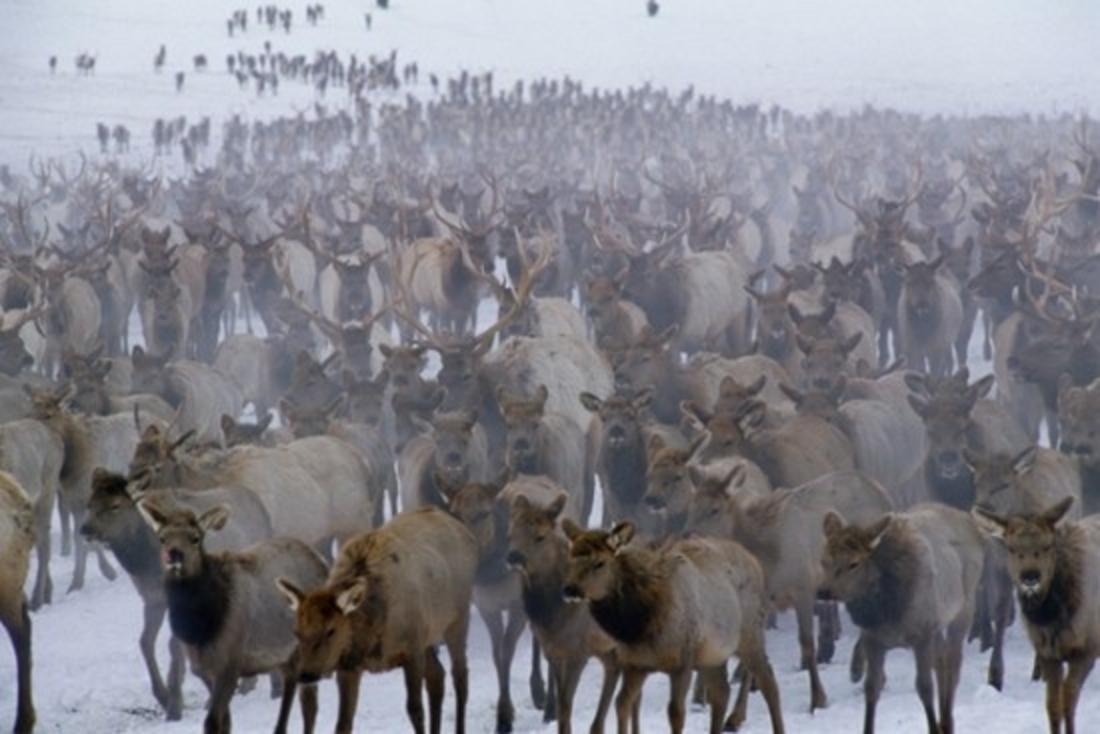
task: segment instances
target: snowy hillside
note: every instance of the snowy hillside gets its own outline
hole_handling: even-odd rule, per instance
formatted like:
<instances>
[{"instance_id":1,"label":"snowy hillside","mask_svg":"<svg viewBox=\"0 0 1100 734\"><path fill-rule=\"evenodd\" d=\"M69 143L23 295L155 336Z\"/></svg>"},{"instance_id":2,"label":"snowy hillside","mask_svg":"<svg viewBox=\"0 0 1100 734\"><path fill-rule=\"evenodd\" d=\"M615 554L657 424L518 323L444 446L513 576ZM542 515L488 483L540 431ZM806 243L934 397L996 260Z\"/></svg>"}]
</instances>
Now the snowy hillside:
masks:
<instances>
[{"instance_id":1,"label":"snowy hillside","mask_svg":"<svg viewBox=\"0 0 1100 734\"><path fill-rule=\"evenodd\" d=\"M392 0L388 12L366 2L325 2L326 16L316 27L305 25L304 3L293 2L294 26L290 34L254 27L229 39L224 21L241 4L219 0L0 0L0 163L22 169L31 153L44 157L96 150L95 123L126 124L133 130L135 156L152 155L152 122L159 117L213 118L214 126L235 113L252 120L308 110L317 101L334 108L348 104L342 89L319 101L312 89L288 81L276 97L243 90L225 70L225 56L240 49L257 53L268 40L276 50L310 54L319 49L384 57L396 48L400 60L420 62L421 93L428 94L427 73L494 70L501 81L568 74L601 88L646 83L678 88L692 85L710 94L809 111L870 103L932 113L1060 112L1086 110L1100 114L1100 2L1088 1L971 0L800 2L796 0L662 0L659 16L647 19L643 0ZM58 559L53 568L57 599L34 617L35 695L41 732L173 734L200 730L205 695L197 678L186 679L184 722L166 724L153 699L137 647L142 605L126 579L108 583L93 570L86 591L66 597L72 559ZM1019 623L1008 634L1005 692L984 685L987 656L968 645L956 706L957 730L1028 734L1046 728L1042 686L1030 681L1032 652ZM784 615L767 643L780 681L787 731L802 734L859 731L863 714L862 688L847 681L854 627L847 623L836 661L821 672L831 706L810 717L807 676L797 669L798 651L793 615ZM887 662L888 683L876 717L881 732L924 733L926 723L913 687L914 667L909 652L895 652ZM357 731L407 731L402 676L396 673L364 680ZM492 731L497 690L484 626L475 614L471 627L471 689L468 727L471 732ZM263 681L255 692L233 701L235 732L269 732L278 711ZM512 672L517 732L553 731L531 707L528 693L529 647L525 637ZM655 675L645 689L643 731L666 730L667 682ZM0 727L8 727L14 715L14 664L6 642L0 644ZM574 726L586 731L599 687L598 667L592 665L581 683ZM1077 712L1083 732L1100 727L1100 676L1092 677ZM322 682L319 731L331 731L336 713L335 686ZM746 732L771 731L762 699L752 696ZM94 76L77 76L72 59L83 51L98 57ZM705 731L707 713L693 709L687 730ZM191 57L202 52L211 59L209 72L194 73ZM167 64L158 75L152 59L161 43L167 43ZM453 727L449 682L444 732ZM185 70L184 90L176 93L173 76ZM52 54L60 58L54 76L46 63Z\"/></svg>"}]
</instances>

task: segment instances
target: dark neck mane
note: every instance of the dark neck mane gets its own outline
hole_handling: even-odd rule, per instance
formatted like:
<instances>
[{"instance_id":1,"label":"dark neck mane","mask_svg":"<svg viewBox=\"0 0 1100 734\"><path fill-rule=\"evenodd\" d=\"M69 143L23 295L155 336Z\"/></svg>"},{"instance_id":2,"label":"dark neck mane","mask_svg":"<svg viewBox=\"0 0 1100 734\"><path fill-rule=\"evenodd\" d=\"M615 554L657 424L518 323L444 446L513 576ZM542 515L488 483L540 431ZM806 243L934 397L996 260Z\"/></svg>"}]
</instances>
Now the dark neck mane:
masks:
<instances>
[{"instance_id":1,"label":"dark neck mane","mask_svg":"<svg viewBox=\"0 0 1100 734\"><path fill-rule=\"evenodd\" d=\"M657 578L652 572L644 569L642 561L655 559L652 554L641 551L626 551L616 559L617 573L617 583L608 596L598 601L590 601L589 606L595 620L610 636L625 644L638 644L657 633L663 610L657 590Z\"/></svg>"},{"instance_id":2,"label":"dark neck mane","mask_svg":"<svg viewBox=\"0 0 1100 734\"><path fill-rule=\"evenodd\" d=\"M1054 575L1046 594L1040 599L1018 595L1021 609L1028 622L1036 627L1060 627L1068 624L1079 608L1081 592L1078 571L1080 567L1073 530L1061 532L1055 546L1056 558Z\"/></svg>"},{"instance_id":3,"label":"dark neck mane","mask_svg":"<svg viewBox=\"0 0 1100 734\"><path fill-rule=\"evenodd\" d=\"M868 563L873 565L873 580L856 596L846 601L846 607L855 623L862 628L875 628L898 622L909 606L913 595L914 570L917 565L916 551L909 537L899 537L893 532L888 532L874 552Z\"/></svg>"},{"instance_id":4,"label":"dark neck mane","mask_svg":"<svg viewBox=\"0 0 1100 734\"><path fill-rule=\"evenodd\" d=\"M187 645L201 646L212 642L221 631L229 610L233 589L227 561L218 557L205 557L201 572L195 576L182 579L166 577L165 582L170 625L174 635Z\"/></svg>"}]
</instances>

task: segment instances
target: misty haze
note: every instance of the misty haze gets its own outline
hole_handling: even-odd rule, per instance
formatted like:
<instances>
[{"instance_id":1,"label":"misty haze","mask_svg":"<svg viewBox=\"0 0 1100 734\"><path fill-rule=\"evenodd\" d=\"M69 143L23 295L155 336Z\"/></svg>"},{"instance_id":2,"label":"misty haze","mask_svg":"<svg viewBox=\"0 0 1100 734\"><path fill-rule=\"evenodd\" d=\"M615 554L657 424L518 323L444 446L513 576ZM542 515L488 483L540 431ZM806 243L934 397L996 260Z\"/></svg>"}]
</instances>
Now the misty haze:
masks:
<instances>
[{"instance_id":1,"label":"misty haze","mask_svg":"<svg viewBox=\"0 0 1100 734\"><path fill-rule=\"evenodd\" d=\"M1100 697L1090 671L1100 651L1100 132L1100 6L1093 2L798 0L286 0L245 4L208 0L0 0L0 625L0 729L29 732L697 732L1087 733L1100 725Z\"/></svg>"}]
</instances>

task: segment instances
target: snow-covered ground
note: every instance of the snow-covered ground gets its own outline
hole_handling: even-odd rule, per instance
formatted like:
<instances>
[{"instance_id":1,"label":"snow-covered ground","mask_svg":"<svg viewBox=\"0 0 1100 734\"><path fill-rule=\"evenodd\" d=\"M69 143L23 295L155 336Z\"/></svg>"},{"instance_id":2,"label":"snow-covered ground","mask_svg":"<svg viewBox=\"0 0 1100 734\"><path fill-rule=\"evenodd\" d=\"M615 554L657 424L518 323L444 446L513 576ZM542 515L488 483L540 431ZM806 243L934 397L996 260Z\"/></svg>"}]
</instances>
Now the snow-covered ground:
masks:
<instances>
[{"instance_id":1,"label":"snow-covered ground","mask_svg":"<svg viewBox=\"0 0 1100 734\"><path fill-rule=\"evenodd\" d=\"M274 99L240 91L224 70L224 55L242 48L256 53L267 39L279 50L310 53L319 48L382 56L397 48L401 59L420 61L422 83L430 72L494 69L501 80L567 74L601 87L646 82L677 88L689 85L741 101L773 102L802 111L873 103L934 113L1100 111L1100 67L1093 39L1100 26L1100 5L1090 0L1049 3L1025 0L929 0L919 3L843 0L813 4L791 0L664 0L657 19L645 18L642 0L393 0L391 11L378 11L371 3L326 1L326 18L315 28L304 24L304 3L294 2L295 22L291 35L256 28L229 40L224 21L238 5L217 0L0 0L0 162L22 167L30 153L53 155L95 148L94 123L130 125L136 154L149 154L153 119L186 114L192 122L210 114L216 126L229 114L258 118L311 108L313 91L288 82ZM185 721L165 724L151 696L136 644L142 617L138 597L125 578L109 584L92 570L85 592L64 596L34 616L35 693L41 732L193 732L201 726L204 693L196 678L187 679ZM957 730L1027 734L1045 729L1042 687L1030 682L1031 649L1018 624L1009 634L1005 693L984 686L986 657L968 646L956 707ZM860 729L863 691L846 680L853 630L848 624L836 661L822 671L831 707L810 717L805 673L799 672L793 618L786 614L768 640L780 683L787 731L810 734ZM926 731L913 683L911 655L895 651L888 660L888 684L877 716L880 731L901 733ZM475 616L471 633L471 696L468 725L472 732L492 731L496 686L484 627ZM358 728L375 731L407 730L401 675L389 674L364 683ZM262 686L233 703L236 732L263 732L273 725L277 709ZM512 674L518 732L551 731L530 706L526 683L530 649L523 643ZM655 676L644 691L644 731L664 730L667 684ZM0 645L0 728L12 721L14 665L5 643ZM586 728L600 681L593 665L582 682L574 724ZM1077 718L1082 732L1100 725L1100 698L1095 677L1084 694ZM334 685L321 685L321 731L332 729L336 707ZM746 732L771 731L762 701L753 695ZM94 77L76 77L72 60L80 51L98 55ZM71 559L56 559L55 586L64 590L71 573ZM151 60L161 42L169 47L164 73L154 74ZM199 52L210 57L211 72L193 74L189 59ZM688 731L704 731L707 714L693 710ZM171 76L179 69L188 71L184 91L176 95ZM330 107L347 103L338 90L323 102ZM59 55L58 75L48 74L47 58ZM373 10L373 31L365 30L363 11Z\"/></svg>"}]
</instances>

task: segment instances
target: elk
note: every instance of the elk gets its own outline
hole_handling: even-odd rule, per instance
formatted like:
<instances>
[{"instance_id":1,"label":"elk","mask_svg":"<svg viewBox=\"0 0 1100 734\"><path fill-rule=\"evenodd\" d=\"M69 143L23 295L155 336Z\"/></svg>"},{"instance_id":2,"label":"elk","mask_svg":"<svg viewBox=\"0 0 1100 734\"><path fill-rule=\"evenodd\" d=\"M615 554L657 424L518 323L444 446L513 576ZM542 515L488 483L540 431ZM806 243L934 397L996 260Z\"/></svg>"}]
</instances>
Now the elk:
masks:
<instances>
[{"instance_id":1,"label":"elk","mask_svg":"<svg viewBox=\"0 0 1100 734\"><path fill-rule=\"evenodd\" d=\"M652 435L647 450L646 487L642 502L650 511L660 516L663 527L660 535L664 537L675 535L685 529L691 504L697 488L714 481L730 483L739 476L738 490L750 496L769 494L772 488L767 478L759 468L744 459L731 457L704 465L696 464L693 460L708 438L702 432L686 448L666 447L660 435Z\"/></svg>"},{"instance_id":2,"label":"elk","mask_svg":"<svg viewBox=\"0 0 1100 734\"><path fill-rule=\"evenodd\" d=\"M531 398L510 394L503 385L498 389L497 398L507 429L505 464L512 473L534 475L545 475L565 489L577 504L572 513L582 521L586 521L590 513L594 495L594 473L588 435L566 417L546 410L549 392L545 385L540 385Z\"/></svg>"},{"instance_id":3,"label":"elk","mask_svg":"<svg viewBox=\"0 0 1100 734\"><path fill-rule=\"evenodd\" d=\"M763 402L751 401L733 414L711 414L695 406L686 405L687 417L704 426L710 438L700 456L703 461L735 455L751 461L761 469L773 487L795 487L830 472L855 469L854 449L850 440L837 428L817 416L801 415L777 428L765 427L767 410Z\"/></svg>"},{"instance_id":4,"label":"elk","mask_svg":"<svg viewBox=\"0 0 1100 734\"><path fill-rule=\"evenodd\" d=\"M449 510L478 538L479 562L474 584L474 602L490 633L500 692L497 708L497 732L508 732L512 729L514 713L509 684L510 671L517 641L526 624L521 597L520 579L506 564L509 509L520 497L546 504L561 496L564 508L568 503L568 515L574 519L579 516L580 497L575 493L567 495L562 487L547 477L519 474L506 483L503 477L490 484L468 483L449 496ZM545 707L546 720L551 720L555 712L545 701L536 643L533 655L531 685L533 698L539 708ZM508 617L506 626L503 617L506 612Z\"/></svg>"},{"instance_id":5,"label":"elk","mask_svg":"<svg viewBox=\"0 0 1100 734\"><path fill-rule=\"evenodd\" d=\"M962 307L956 284L951 276L938 272L944 261L943 255L930 262L920 262L906 265L898 309L898 333L902 352L906 357L907 364L914 369L923 369L926 363L931 374L940 376L949 374L953 363L953 351L962 323Z\"/></svg>"},{"instance_id":6,"label":"elk","mask_svg":"<svg viewBox=\"0 0 1100 734\"><path fill-rule=\"evenodd\" d=\"M568 519L561 524L570 544L567 570L562 591L567 601L584 602L599 626L616 641L623 681L616 702L619 733L625 734L647 674L658 671L669 674L671 687L668 713L671 732L683 732L686 699L693 669L702 672L711 709L710 733L719 734L725 725L735 729L744 721L745 703L741 694L727 722L726 713L730 690L725 667L729 658L737 654L747 674L756 681L767 703L774 733L784 732L778 687L764 645L764 626L767 610L763 574L757 560L733 541L693 538L672 541L655 550L631 544L635 526L621 521L610 530L583 530Z\"/></svg>"},{"instance_id":7,"label":"elk","mask_svg":"<svg viewBox=\"0 0 1100 734\"><path fill-rule=\"evenodd\" d=\"M446 498L466 482L484 482L488 480L489 465L485 433L478 423L478 415L465 411L437 412L429 422L413 419L421 434L408 442L398 457L398 475L402 498L401 506L406 510L428 505L446 507Z\"/></svg>"},{"instance_id":8,"label":"elk","mask_svg":"<svg viewBox=\"0 0 1100 734\"><path fill-rule=\"evenodd\" d=\"M1046 683L1046 706L1051 734L1072 733L1076 730L1075 712L1081 689L1100 650L1100 638L1095 620L1097 613L1097 590L1100 579L1100 529L1095 515L1076 522L1067 518L1074 499L1067 497L1039 511L1005 516L976 507L974 514L982 529L1000 542L1006 550L1012 580L1042 676Z\"/></svg>"},{"instance_id":9,"label":"elk","mask_svg":"<svg viewBox=\"0 0 1100 734\"><path fill-rule=\"evenodd\" d=\"M549 504L520 495L511 502L508 522L506 563L520 574L523 608L538 642L549 663L552 677L556 682L556 709L554 713L559 734L569 734L572 730L572 709L575 692L583 669L591 657L597 657L603 668L603 681L591 731L601 733L620 673L614 640L601 629L585 606L567 604L561 594L568 565L569 544L559 524L567 499L565 493L559 493ZM633 733L640 734L639 722L634 718Z\"/></svg>"},{"instance_id":10,"label":"elk","mask_svg":"<svg viewBox=\"0 0 1100 734\"><path fill-rule=\"evenodd\" d=\"M873 734L877 703L885 681L884 661L887 650L897 647L912 648L917 665L916 690L923 706L930 732L954 732L953 707L961 666L963 645L975 611L977 586L982 573L984 550L983 538L968 515L953 508L931 504L917 506L904 513L892 513L869 525L850 523L834 510L826 513L822 522L825 538L823 595L843 602L861 632L859 648L866 661L864 733Z\"/></svg>"},{"instance_id":11,"label":"elk","mask_svg":"<svg viewBox=\"0 0 1100 734\"><path fill-rule=\"evenodd\" d=\"M625 349L637 341L645 327L649 325L645 314L638 306L623 298L623 291L627 275L625 271L613 276L608 276L593 272L587 276L584 286L584 299L586 314L591 325L596 346L604 353Z\"/></svg>"},{"instance_id":12,"label":"elk","mask_svg":"<svg viewBox=\"0 0 1100 734\"><path fill-rule=\"evenodd\" d=\"M428 689L430 730L436 734L440 729L445 675L434 647L441 642L447 644L456 699L456 732L464 733L468 678L466 647L473 584L478 562L477 540L460 522L434 506L403 512L378 530L360 535L345 544L326 581L315 590L303 589L292 579L279 578L278 586L295 617L294 632L298 642L299 682L308 686L335 671L340 700L336 732L351 734L362 672L381 672L401 666L405 673L408 717L416 734L425 732L422 686Z\"/></svg>"},{"instance_id":13,"label":"elk","mask_svg":"<svg viewBox=\"0 0 1100 734\"><path fill-rule=\"evenodd\" d=\"M158 395L178 412L177 427L181 432L195 431L197 440L222 443L220 419L222 414L239 415L243 406L243 397L235 381L214 368L188 360L173 360L168 356L149 353L139 346L134 346L131 357L133 368L133 389L137 392Z\"/></svg>"},{"instance_id":14,"label":"elk","mask_svg":"<svg viewBox=\"0 0 1100 734\"><path fill-rule=\"evenodd\" d=\"M0 568L0 622L7 631L15 658L17 686L15 720L13 730L17 734L30 734L34 729L36 719L32 691L32 631L28 605L23 589L29 570L31 550L36 545L36 528L35 511L30 499L15 477L5 472L0 472Z\"/></svg>"},{"instance_id":15,"label":"elk","mask_svg":"<svg viewBox=\"0 0 1100 734\"><path fill-rule=\"evenodd\" d=\"M204 546L206 535L226 526L230 510L221 504L197 515L188 509L162 509L142 499L137 508L159 540L164 593L172 635L181 643L192 668L208 688L210 699L203 730L212 734L227 734L231 729L230 703L240 678L278 670L283 679L282 698L276 732L284 734L300 674L298 657L295 653L293 616L280 599L275 580L288 580L298 588L310 590L323 584L327 571L324 561L306 544L290 538L272 538L236 552L211 553ZM300 695L305 729L312 730L317 708L315 687L304 686Z\"/></svg>"},{"instance_id":16,"label":"elk","mask_svg":"<svg viewBox=\"0 0 1100 734\"><path fill-rule=\"evenodd\" d=\"M271 537L270 521L260 501L251 491L241 488L217 488L194 492L182 490L154 490L135 496L130 493L127 478L98 467L91 477L91 493L84 522L78 530L87 540L106 543L138 591L143 603L143 626L138 644L150 679L153 695L170 721L179 720L182 714L183 651L175 637L169 643L170 660L167 683L163 678L156 659L155 644L167 610L157 536L141 517L137 500L147 501L162 509L185 508L198 515L220 505L230 509L230 521L206 538L206 549L211 552L238 550Z\"/></svg>"},{"instance_id":17,"label":"elk","mask_svg":"<svg viewBox=\"0 0 1100 734\"><path fill-rule=\"evenodd\" d=\"M367 490L369 474L353 448L335 438L311 437L275 449L247 446L226 450L211 449L196 455L187 455L179 450L190 438L190 433L173 440L156 425L145 427L129 467L128 476L143 490L165 488L207 489L212 487L239 486L255 491L269 514L275 535L298 538L327 553L334 539L347 539L369 526L375 513L372 498Z\"/></svg>"},{"instance_id":18,"label":"elk","mask_svg":"<svg viewBox=\"0 0 1100 734\"><path fill-rule=\"evenodd\" d=\"M899 506L906 506L922 499L924 493L910 490L909 485L912 480L921 478L925 448L925 429L919 418L909 410L901 410L887 402L874 399L842 400L847 387L846 376L840 375L828 391L804 393L788 386L780 386L796 406L800 415L815 416L824 420L841 431L853 445L856 467L883 486L891 489Z\"/></svg>"},{"instance_id":19,"label":"elk","mask_svg":"<svg viewBox=\"0 0 1100 734\"><path fill-rule=\"evenodd\" d=\"M663 435L666 445L677 445L683 441L675 430L657 423L648 415L648 408L653 398L653 389L644 389L635 393L617 392L604 400L589 392L582 392L579 397L585 408L595 414L598 420L594 432L596 436L595 457L596 472L603 492L604 520L634 519L648 529L647 521L653 520L643 510L642 500L645 490L645 475L647 464L647 450L653 434Z\"/></svg>"},{"instance_id":20,"label":"elk","mask_svg":"<svg viewBox=\"0 0 1100 734\"><path fill-rule=\"evenodd\" d=\"M1003 515L1035 513L1066 497L1071 497L1076 501L1075 515L1081 506L1081 481L1076 465L1071 459L1053 450L1035 446L1030 446L1016 454L1000 453L983 455L965 451L964 458L974 475L975 507Z\"/></svg>"},{"instance_id":21,"label":"elk","mask_svg":"<svg viewBox=\"0 0 1100 734\"><path fill-rule=\"evenodd\" d=\"M31 610L52 602L52 582L49 571L51 550L50 537L50 520L60 487L60 479L64 458L64 447L59 438L44 423L30 418L0 423L0 469L13 476L32 503L36 557L36 577L30 600Z\"/></svg>"},{"instance_id":22,"label":"elk","mask_svg":"<svg viewBox=\"0 0 1100 734\"><path fill-rule=\"evenodd\" d=\"M742 544L758 559L763 569L768 597L778 611L793 607L796 615L802 668L808 671L810 682L810 710L827 707L827 696L818 674L817 663L830 661L834 647L834 630L827 630L823 619L815 650L813 622L815 598L825 579L822 568L826 540L819 530L827 512L836 511L862 525L871 525L893 509L893 502L881 485L859 472L834 472L792 489L778 489L768 495L746 491L746 470L736 470L722 480L697 483L695 493L689 504L686 531L709 537L727 538Z\"/></svg>"}]
</instances>

